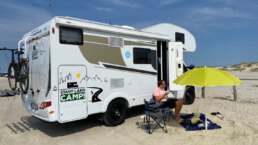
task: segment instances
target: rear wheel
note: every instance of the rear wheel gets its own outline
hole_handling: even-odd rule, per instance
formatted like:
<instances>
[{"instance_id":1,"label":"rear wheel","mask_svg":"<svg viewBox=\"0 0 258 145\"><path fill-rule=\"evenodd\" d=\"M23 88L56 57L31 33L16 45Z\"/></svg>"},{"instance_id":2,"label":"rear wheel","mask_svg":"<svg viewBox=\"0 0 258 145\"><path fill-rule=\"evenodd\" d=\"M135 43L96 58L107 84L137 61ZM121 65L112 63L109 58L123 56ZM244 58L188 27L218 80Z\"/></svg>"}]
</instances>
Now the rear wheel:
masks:
<instances>
[{"instance_id":1,"label":"rear wheel","mask_svg":"<svg viewBox=\"0 0 258 145\"><path fill-rule=\"evenodd\" d=\"M22 91L22 92L26 94L28 90L29 83L29 79L28 78L24 80L19 83L20 87L20 88Z\"/></svg>"},{"instance_id":2,"label":"rear wheel","mask_svg":"<svg viewBox=\"0 0 258 145\"><path fill-rule=\"evenodd\" d=\"M26 63L22 63L24 64L21 64L20 76L20 80L19 84L21 89L23 93L27 93L29 85L29 76L28 78L29 73L29 69L27 64Z\"/></svg>"},{"instance_id":3,"label":"rear wheel","mask_svg":"<svg viewBox=\"0 0 258 145\"><path fill-rule=\"evenodd\" d=\"M111 101L104 116L104 121L106 125L111 126L115 126L119 125L124 122L126 114L127 108L128 108L127 103L125 100L121 99L117 99L112 101Z\"/></svg>"},{"instance_id":4,"label":"rear wheel","mask_svg":"<svg viewBox=\"0 0 258 145\"><path fill-rule=\"evenodd\" d=\"M16 70L16 64L12 63L10 63L8 69L8 80L9 86L11 90L15 91L17 87L17 83L16 76L17 75Z\"/></svg>"}]
</instances>

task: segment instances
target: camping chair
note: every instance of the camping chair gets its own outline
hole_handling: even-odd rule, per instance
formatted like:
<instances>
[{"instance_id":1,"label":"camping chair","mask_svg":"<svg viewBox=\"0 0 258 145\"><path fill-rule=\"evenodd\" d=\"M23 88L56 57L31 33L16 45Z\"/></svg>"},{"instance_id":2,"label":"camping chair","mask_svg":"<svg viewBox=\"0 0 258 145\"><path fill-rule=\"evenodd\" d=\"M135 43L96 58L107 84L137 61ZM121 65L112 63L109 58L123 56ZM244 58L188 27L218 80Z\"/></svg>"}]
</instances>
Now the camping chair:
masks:
<instances>
[{"instance_id":1,"label":"camping chair","mask_svg":"<svg viewBox=\"0 0 258 145\"><path fill-rule=\"evenodd\" d=\"M156 103L153 99L149 101L144 100L145 105L144 112L145 115L143 121L146 126L146 131L150 134L152 134L155 129L159 127L166 133L168 132L167 129L166 125L166 121L168 120L170 113L170 109L168 108L163 108L159 107L162 105L160 103Z\"/></svg>"}]
</instances>

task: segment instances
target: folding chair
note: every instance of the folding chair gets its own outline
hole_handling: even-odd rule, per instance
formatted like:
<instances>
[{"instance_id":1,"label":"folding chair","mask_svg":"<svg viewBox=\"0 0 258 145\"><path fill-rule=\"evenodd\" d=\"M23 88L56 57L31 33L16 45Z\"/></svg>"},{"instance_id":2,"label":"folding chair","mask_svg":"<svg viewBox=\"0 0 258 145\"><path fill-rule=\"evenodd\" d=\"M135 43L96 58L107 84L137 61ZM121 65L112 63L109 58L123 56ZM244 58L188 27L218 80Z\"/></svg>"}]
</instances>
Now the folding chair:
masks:
<instances>
[{"instance_id":1,"label":"folding chair","mask_svg":"<svg viewBox=\"0 0 258 145\"><path fill-rule=\"evenodd\" d=\"M167 131L166 122L168 113L166 112L170 109L162 108L159 106L162 104L157 103L153 100L148 101L144 100L145 105L144 112L145 116L143 120L143 121L146 126L146 131L150 134L152 134L155 129L159 127L166 133L169 131ZM155 126L152 126L153 125Z\"/></svg>"}]
</instances>

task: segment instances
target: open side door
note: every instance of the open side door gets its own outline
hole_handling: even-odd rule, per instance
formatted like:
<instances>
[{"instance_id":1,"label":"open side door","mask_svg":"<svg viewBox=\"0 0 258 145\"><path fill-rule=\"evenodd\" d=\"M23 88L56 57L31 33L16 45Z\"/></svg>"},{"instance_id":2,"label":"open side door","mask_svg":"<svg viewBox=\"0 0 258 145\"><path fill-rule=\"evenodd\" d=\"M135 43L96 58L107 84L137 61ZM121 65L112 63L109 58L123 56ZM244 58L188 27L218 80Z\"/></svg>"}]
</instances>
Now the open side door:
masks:
<instances>
[{"instance_id":1,"label":"open side door","mask_svg":"<svg viewBox=\"0 0 258 145\"><path fill-rule=\"evenodd\" d=\"M175 80L184 73L183 70L184 61L183 60L183 44L180 42L170 42L169 45L168 57L169 73L169 90L174 91L180 90L184 90L185 87L180 85L175 84L174 81Z\"/></svg>"},{"instance_id":2,"label":"open side door","mask_svg":"<svg viewBox=\"0 0 258 145\"><path fill-rule=\"evenodd\" d=\"M171 91L172 92L172 96L170 97L181 99L179 98L183 98L184 94L185 86L178 85L173 82L176 79L181 75L183 74L183 63L184 65L183 56L183 44L180 42L172 42L158 41L157 50L157 54L158 74L158 80L162 80L166 81L167 85L167 89Z\"/></svg>"},{"instance_id":3,"label":"open side door","mask_svg":"<svg viewBox=\"0 0 258 145\"><path fill-rule=\"evenodd\" d=\"M156 79L161 80L163 80L167 82L167 85L169 85L169 77L168 72L169 74L168 65L168 58L167 60L168 54L168 42L164 41L158 41L157 44L157 62L158 78Z\"/></svg>"}]
</instances>

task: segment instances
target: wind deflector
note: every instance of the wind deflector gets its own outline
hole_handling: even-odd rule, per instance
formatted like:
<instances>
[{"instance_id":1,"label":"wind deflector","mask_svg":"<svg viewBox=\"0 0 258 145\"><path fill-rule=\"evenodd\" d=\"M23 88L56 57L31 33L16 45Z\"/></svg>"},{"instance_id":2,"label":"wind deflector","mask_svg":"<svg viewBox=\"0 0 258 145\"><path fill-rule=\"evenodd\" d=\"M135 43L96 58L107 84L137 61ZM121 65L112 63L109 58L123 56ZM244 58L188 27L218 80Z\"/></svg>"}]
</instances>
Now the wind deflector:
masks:
<instances>
[{"instance_id":1,"label":"wind deflector","mask_svg":"<svg viewBox=\"0 0 258 145\"><path fill-rule=\"evenodd\" d=\"M164 35L169 36L171 42L179 41L179 39L182 43L183 39L183 36L179 36L177 39L175 34L176 32L184 34L184 51L189 52L194 52L196 49L196 41L194 37L191 32L183 28L173 24L165 23L160 23L162 24L158 24L147 27L143 29L142 30L142 31L154 33Z\"/></svg>"}]
</instances>

